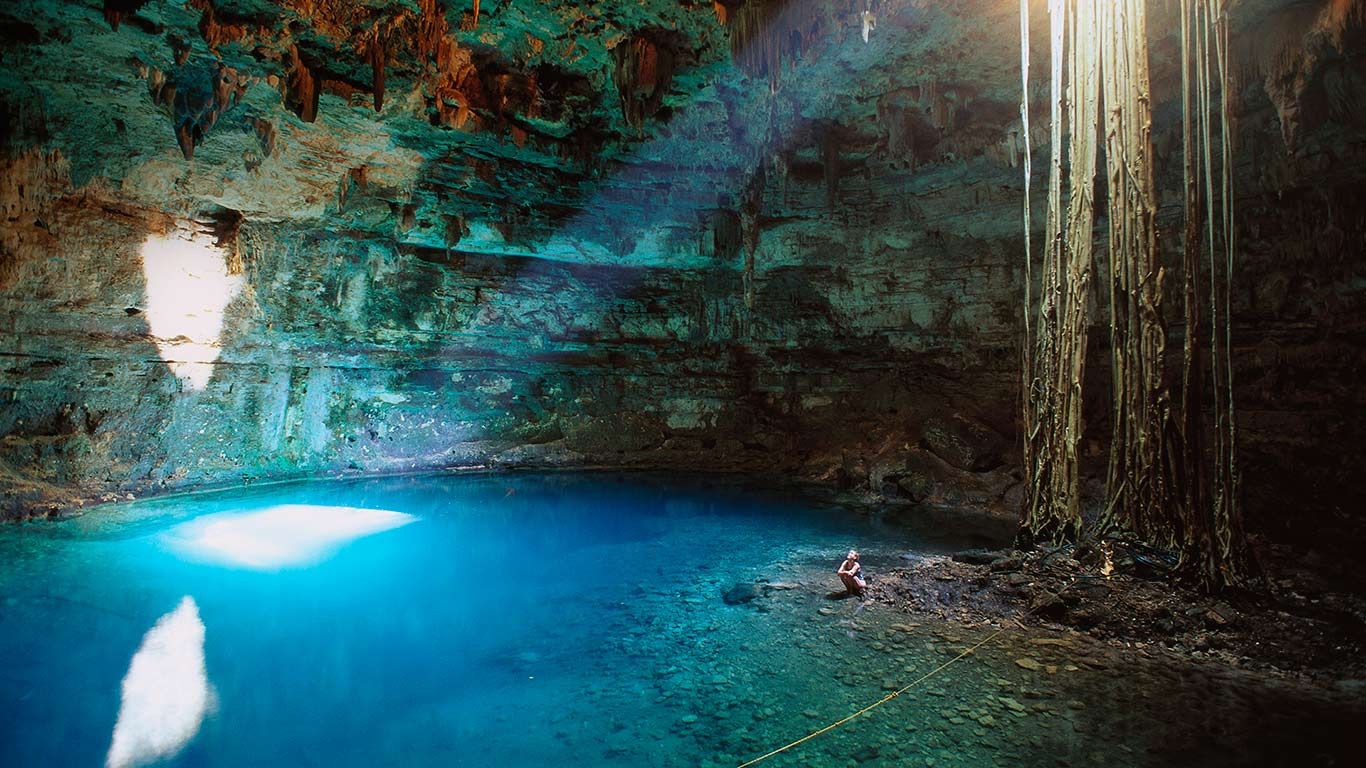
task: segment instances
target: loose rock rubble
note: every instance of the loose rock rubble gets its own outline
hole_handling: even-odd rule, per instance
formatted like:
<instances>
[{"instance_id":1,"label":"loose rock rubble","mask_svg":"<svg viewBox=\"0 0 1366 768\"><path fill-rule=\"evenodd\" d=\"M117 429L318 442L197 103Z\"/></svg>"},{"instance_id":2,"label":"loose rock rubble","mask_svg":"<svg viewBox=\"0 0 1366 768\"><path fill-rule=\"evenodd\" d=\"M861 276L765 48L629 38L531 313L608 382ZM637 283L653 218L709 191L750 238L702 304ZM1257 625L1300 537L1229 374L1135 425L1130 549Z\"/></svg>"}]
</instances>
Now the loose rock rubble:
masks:
<instances>
[{"instance_id":1,"label":"loose rock rubble","mask_svg":"<svg viewBox=\"0 0 1366 768\"><path fill-rule=\"evenodd\" d=\"M967 550L944 556L905 556L905 565L879 575L870 586L870 598L911 613L977 625L1008 619L1028 625L1081 630L1093 637L1117 643L1139 643L1162 647L1193 659L1317 679L1344 688L1360 687L1366 678L1363 643L1366 638L1366 601L1348 591L1332 591L1285 563L1272 562L1268 577L1243 591L1211 596L1180 580L1144 550L1110 545L1109 554L1070 547L1028 550ZM1028 658L1016 660L1020 667L1033 670L1038 663Z\"/></svg>"}]
</instances>

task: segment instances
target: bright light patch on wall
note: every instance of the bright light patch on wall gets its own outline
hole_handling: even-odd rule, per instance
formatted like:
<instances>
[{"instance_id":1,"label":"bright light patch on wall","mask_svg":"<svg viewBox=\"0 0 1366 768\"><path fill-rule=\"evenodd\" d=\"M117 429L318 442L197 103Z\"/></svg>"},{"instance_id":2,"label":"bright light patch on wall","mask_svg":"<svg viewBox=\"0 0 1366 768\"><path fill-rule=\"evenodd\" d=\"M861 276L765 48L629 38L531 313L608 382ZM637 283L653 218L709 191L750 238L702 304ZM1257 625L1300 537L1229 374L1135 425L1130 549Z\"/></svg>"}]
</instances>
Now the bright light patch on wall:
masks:
<instances>
[{"instance_id":1,"label":"bright light patch on wall","mask_svg":"<svg viewBox=\"0 0 1366 768\"><path fill-rule=\"evenodd\" d=\"M141 251L145 281L147 322L160 354L172 371L191 389L201 389L206 386L220 351L219 342L226 308L242 286L243 276L229 274L224 250L215 245L211 234L189 229L178 229L165 235L151 234L144 243Z\"/></svg>"},{"instance_id":2,"label":"bright light patch on wall","mask_svg":"<svg viewBox=\"0 0 1366 768\"><path fill-rule=\"evenodd\" d=\"M204 648L205 630L193 599L186 595L175 610L161 617L145 635L122 682L122 700L106 761L107 768L128 768L145 765L174 756L196 735L209 708L212 695L206 673Z\"/></svg>"},{"instance_id":3,"label":"bright light patch on wall","mask_svg":"<svg viewBox=\"0 0 1366 768\"><path fill-rule=\"evenodd\" d=\"M335 506L299 505L280 505L247 512L229 512L207 515L178 525L163 535L163 543L180 557L199 562L257 570L270 570L314 564L332 555L337 549L356 539L409 524L418 518L394 511Z\"/></svg>"}]
</instances>

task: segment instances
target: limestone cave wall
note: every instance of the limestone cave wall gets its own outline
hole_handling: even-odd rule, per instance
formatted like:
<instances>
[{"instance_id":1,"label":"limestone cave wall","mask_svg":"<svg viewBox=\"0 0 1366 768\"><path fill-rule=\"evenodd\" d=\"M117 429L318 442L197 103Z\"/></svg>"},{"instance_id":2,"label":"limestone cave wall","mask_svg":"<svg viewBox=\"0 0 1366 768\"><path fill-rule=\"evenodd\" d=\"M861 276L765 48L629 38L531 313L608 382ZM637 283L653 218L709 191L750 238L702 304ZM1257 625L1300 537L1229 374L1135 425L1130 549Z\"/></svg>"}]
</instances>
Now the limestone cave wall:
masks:
<instances>
[{"instance_id":1,"label":"limestone cave wall","mask_svg":"<svg viewBox=\"0 0 1366 768\"><path fill-rule=\"evenodd\" d=\"M1035 151L1035 205L1042 203L1047 87L1035 76L1028 136L1020 125L1017 4L991 0L767 3L760 19L738 2L707 3L337 2L202 0L135 3L19 1L0 11L0 120L5 128L0 276L0 477L5 514L22 516L132 493L334 472L382 472L453 466L631 466L767 471L826 480L895 502L960 504L1011 514L1018 503L1018 344L1024 278L1021 162L1026 145ZM1347 506L1362 489L1363 247L1366 243L1366 95L1360 2L1237 4L1240 255L1234 329L1246 492L1263 525L1302 530L1356 520ZM1179 154L1174 25L1154 18L1155 143L1162 158ZM1162 168L1164 249L1178 244L1179 167ZM1035 3L1033 71L1047 73L1043 4ZM1104 329L1098 325L1091 387L1104 397ZM1100 461L1107 414L1096 409L1087 453Z\"/></svg>"}]
</instances>

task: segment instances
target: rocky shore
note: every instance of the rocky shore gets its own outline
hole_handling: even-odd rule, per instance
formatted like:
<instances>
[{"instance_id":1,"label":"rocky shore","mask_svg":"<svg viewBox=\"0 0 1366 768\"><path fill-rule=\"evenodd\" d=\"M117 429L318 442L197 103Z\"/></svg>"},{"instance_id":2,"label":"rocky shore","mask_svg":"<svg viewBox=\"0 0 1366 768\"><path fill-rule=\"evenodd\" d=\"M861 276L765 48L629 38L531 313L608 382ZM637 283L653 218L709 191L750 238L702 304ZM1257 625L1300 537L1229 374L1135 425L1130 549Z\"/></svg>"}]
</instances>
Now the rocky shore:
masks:
<instances>
[{"instance_id":1,"label":"rocky shore","mask_svg":"<svg viewBox=\"0 0 1366 768\"><path fill-rule=\"evenodd\" d=\"M1028 550L968 550L940 556L902 555L904 564L874 576L867 598L916 616L929 616L975 626L1006 621L1028 626L1082 632L1102 642L1134 651L1160 650L1194 660L1321 682L1348 693L1366 690L1366 601L1342 581L1328 578L1314 556L1282 550L1263 550L1263 576L1239 591L1211 596L1179 578L1160 554L1135 545L1112 541L1105 546L1086 549L1072 546Z\"/></svg>"}]
</instances>

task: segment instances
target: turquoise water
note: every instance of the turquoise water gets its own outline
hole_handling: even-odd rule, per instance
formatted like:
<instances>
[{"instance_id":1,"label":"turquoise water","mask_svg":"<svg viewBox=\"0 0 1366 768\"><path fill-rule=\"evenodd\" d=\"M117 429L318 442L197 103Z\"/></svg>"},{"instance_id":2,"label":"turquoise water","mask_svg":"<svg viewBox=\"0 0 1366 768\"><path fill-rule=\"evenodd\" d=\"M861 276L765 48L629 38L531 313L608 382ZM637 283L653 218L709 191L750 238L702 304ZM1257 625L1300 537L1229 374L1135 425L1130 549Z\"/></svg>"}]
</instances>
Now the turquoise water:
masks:
<instances>
[{"instance_id":1,"label":"turquoise water","mask_svg":"<svg viewBox=\"0 0 1366 768\"><path fill-rule=\"evenodd\" d=\"M921 620L876 603L832 599L837 565L847 547L858 546L872 578L902 559L985 543L973 527L871 517L805 496L710 478L550 474L486 476L427 476L283 485L109 507L68 521L0 529L0 765L353 766L733 766L846 714L949 658L991 630ZM821 766L1266 765L1333 764L1350 753L1335 740L1360 724L1360 712L1302 686L1265 683L1239 673L1183 667L1069 636L1013 630L904 698L765 764ZM282 505L312 505L304 534L337 525L333 547L309 552L289 518L255 529L205 526ZM348 507L412 515L407 523L345 541ZM754 585L753 600L728 605L721 596L735 586ZM183 544L209 530L212 555Z\"/></svg>"}]
</instances>

